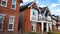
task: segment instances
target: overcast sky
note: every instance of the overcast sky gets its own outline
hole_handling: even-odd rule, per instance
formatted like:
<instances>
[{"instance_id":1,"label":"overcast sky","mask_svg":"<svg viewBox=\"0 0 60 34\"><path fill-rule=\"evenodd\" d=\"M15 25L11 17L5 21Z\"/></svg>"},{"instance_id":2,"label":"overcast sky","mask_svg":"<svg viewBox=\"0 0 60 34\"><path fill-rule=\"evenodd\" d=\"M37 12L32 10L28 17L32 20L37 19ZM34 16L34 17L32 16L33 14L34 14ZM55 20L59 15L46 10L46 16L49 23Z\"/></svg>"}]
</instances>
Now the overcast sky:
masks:
<instances>
[{"instance_id":1,"label":"overcast sky","mask_svg":"<svg viewBox=\"0 0 60 34\"><path fill-rule=\"evenodd\" d=\"M52 14L59 15L60 17L60 0L23 0L23 4L20 5L24 5L27 4L33 1L37 1L35 2L39 5L37 6L43 7L48 6Z\"/></svg>"}]
</instances>

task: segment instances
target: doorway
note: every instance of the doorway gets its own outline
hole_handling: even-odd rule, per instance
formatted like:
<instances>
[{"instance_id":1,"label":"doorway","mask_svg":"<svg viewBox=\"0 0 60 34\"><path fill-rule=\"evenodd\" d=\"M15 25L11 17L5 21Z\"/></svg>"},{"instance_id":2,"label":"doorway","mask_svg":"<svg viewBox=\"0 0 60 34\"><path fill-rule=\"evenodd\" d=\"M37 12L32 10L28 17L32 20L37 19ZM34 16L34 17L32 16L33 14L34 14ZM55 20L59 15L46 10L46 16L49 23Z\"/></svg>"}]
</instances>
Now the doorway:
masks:
<instances>
[{"instance_id":1,"label":"doorway","mask_svg":"<svg viewBox=\"0 0 60 34\"><path fill-rule=\"evenodd\" d=\"M44 23L44 32L47 30L46 25L46 23Z\"/></svg>"}]
</instances>

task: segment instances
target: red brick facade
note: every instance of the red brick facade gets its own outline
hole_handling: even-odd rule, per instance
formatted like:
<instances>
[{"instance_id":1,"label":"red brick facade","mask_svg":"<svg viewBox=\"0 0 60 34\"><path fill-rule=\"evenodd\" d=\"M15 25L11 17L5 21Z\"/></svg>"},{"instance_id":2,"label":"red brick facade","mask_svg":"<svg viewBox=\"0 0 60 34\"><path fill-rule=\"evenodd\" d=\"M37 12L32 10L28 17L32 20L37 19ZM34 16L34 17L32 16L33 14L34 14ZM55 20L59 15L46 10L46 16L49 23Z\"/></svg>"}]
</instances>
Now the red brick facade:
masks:
<instances>
[{"instance_id":1,"label":"red brick facade","mask_svg":"<svg viewBox=\"0 0 60 34\"><path fill-rule=\"evenodd\" d=\"M1 6L1 2L0 5L0 14L5 14L6 15L4 21L3 29L4 31L8 31L8 27L9 19L10 16L15 16L14 23L14 31L17 32L18 30L18 23L19 15L19 11L20 7L19 9L20 6L20 2L19 4L20 0L16 0L16 10L11 9L12 0L8 0L7 5L7 7L5 7ZM0 1L1 1L2 0L0 0Z\"/></svg>"},{"instance_id":2,"label":"red brick facade","mask_svg":"<svg viewBox=\"0 0 60 34\"><path fill-rule=\"evenodd\" d=\"M24 31L26 32L30 32L31 31L31 27L30 16L30 9L29 8L25 10L24 11Z\"/></svg>"},{"instance_id":3,"label":"red brick facade","mask_svg":"<svg viewBox=\"0 0 60 34\"><path fill-rule=\"evenodd\" d=\"M31 8L28 8L24 10L24 26L23 24L24 28L24 32L31 32L32 30L32 22L30 20L30 16ZM34 3L32 6L32 7L37 8L37 5Z\"/></svg>"}]
</instances>

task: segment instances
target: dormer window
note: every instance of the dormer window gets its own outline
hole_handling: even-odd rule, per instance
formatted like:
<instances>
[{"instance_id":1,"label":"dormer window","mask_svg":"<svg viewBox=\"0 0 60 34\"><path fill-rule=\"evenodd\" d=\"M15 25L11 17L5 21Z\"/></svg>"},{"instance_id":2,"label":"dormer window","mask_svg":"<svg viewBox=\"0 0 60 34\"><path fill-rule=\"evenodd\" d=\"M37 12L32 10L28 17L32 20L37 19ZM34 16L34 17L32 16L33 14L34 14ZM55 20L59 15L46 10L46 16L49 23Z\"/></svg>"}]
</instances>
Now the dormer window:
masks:
<instances>
[{"instance_id":1,"label":"dormer window","mask_svg":"<svg viewBox=\"0 0 60 34\"><path fill-rule=\"evenodd\" d=\"M1 5L5 7L7 6L7 0L2 0Z\"/></svg>"},{"instance_id":2,"label":"dormer window","mask_svg":"<svg viewBox=\"0 0 60 34\"><path fill-rule=\"evenodd\" d=\"M12 0L12 7L11 8L15 10L16 8L16 0Z\"/></svg>"}]
</instances>

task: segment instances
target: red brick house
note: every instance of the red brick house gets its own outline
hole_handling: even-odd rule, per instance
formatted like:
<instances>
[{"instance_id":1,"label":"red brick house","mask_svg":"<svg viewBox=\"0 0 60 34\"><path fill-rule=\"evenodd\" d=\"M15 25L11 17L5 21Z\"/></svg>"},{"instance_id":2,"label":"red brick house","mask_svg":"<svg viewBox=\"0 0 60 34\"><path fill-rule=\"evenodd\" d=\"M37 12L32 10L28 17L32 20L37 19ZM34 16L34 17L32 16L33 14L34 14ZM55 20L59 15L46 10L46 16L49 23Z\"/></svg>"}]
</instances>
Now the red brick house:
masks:
<instances>
[{"instance_id":1,"label":"red brick house","mask_svg":"<svg viewBox=\"0 0 60 34\"><path fill-rule=\"evenodd\" d=\"M18 23L19 15L19 11L20 7L19 9L20 5L20 0L0 0L0 31L11 31L18 32Z\"/></svg>"},{"instance_id":2,"label":"red brick house","mask_svg":"<svg viewBox=\"0 0 60 34\"><path fill-rule=\"evenodd\" d=\"M38 21L38 16L39 10L37 9L39 9L36 3L34 2L36 1L32 2L24 6L21 6L20 13L20 19L24 19L19 21L21 22L19 23L23 24L21 25L20 26L22 31L27 32L31 32L35 31L36 33L36 21ZM22 26L23 27L21 27L21 26ZM34 26L34 27L33 28L33 26Z\"/></svg>"},{"instance_id":3,"label":"red brick house","mask_svg":"<svg viewBox=\"0 0 60 34\"><path fill-rule=\"evenodd\" d=\"M46 8L48 9L47 7L45 7L42 9L42 8L39 8L35 2L33 2L26 5L25 6L22 6L20 7L21 9L20 9L20 18L21 19L20 21L19 24L22 24L19 26L19 31L20 29L25 32L44 32L44 31L47 31L48 32L50 28L52 30L52 24L51 24L52 22L47 20L46 19L50 18L48 17L48 15L47 15L48 13L47 12L49 12L49 10L46 10ZM44 15L43 20L40 18L41 16L39 16L41 14L41 12L45 14L43 14ZM42 11L42 10L44 10ZM45 11L46 11L46 12ZM46 16L45 16L46 15ZM46 16L47 16L47 17ZM50 25L49 25L50 24Z\"/></svg>"},{"instance_id":4,"label":"red brick house","mask_svg":"<svg viewBox=\"0 0 60 34\"><path fill-rule=\"evenodd\" d=\"M28 4L20 7L20 0L0 0L0 31L8 31L19 32L17 31L26 32L46 32L44 31L49 32L47 31L52 30L52 24L50 15L51 15L49 11L48 7L44 7L42 8L38 7L35 1ZM21 8L21 9L20 10L20 8ZM50 20L49 21L49 19L50 19Z\"/></svg>"}]
</instances>

